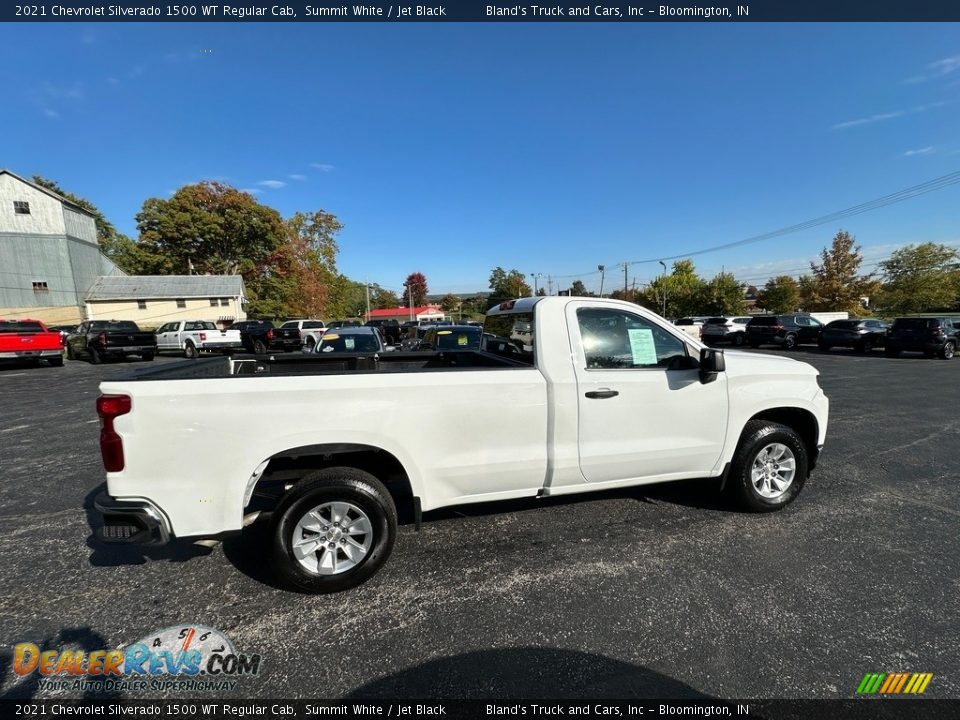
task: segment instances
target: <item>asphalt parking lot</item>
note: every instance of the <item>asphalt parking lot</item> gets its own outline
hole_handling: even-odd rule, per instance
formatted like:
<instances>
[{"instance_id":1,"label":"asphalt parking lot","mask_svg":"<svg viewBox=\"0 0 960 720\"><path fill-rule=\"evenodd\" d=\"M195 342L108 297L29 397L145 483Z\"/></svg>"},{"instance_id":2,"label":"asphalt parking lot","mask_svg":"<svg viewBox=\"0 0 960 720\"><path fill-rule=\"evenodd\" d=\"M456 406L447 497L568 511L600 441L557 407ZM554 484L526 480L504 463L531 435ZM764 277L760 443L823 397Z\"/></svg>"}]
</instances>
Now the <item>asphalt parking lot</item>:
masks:
<instances>
[{"instance_id":1,"label":"asphalt parking lot","mask_svg":"<svg viewBox=\"0 0 960 720\"><path fill-rule=\"evenodd\" d=\"M737 512L716 493L714 482L698 482L576 497L469 507L427 515L422 533L403 527L390 562L370 583L338 595L306 596L276 589L256 530L208 549L186 543L147 552L99 545L92 540L92 500L103 484L94 405L99 380L132 368L138 361L98 366L68 361L64 368L0 369L0 514L4 523L0 541L0 697L49 697L53 693L15 675L10 658L14 644L31 641L43 648L104 649L126 644L164 627L197 623L223 631L240 648L263 656L260 675L239 679L235 691L193 695L272 698L365 696L531 698L607 697L850 698L866 672L933 672L926 697L960 697L960 465L957 461L960 395L960 362L800 349L792 355L817 365L832 406L823 459L796 503L779 514L753 515Z\"/></svg>"}]
</instances>

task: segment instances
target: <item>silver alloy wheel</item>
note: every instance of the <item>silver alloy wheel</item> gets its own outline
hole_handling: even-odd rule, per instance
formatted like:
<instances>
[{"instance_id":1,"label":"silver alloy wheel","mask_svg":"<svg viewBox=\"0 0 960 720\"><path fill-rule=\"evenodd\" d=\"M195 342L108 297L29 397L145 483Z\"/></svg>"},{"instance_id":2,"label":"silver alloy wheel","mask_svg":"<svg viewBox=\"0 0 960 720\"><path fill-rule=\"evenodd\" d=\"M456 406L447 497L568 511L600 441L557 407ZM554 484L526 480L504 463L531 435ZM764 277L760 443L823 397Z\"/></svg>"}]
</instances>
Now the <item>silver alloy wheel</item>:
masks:
<instances>
[{"instance_id":1,"label":"silver alloy wheel","mask_svg":"<svg viewBox=\"0 0 960 720\"><path fill-rule=\"evenodd\" d=\"M345 502L328 502L311 509L301 517L294 528L291 543L294 555L301 566L311 574L320 575L334 575L343 573L357 566L368 554L373 542L373 526L367 514L354 504Z\"/></svg>"},{"instance_id":2,"label":"silver alloy wheel","mask_svg":"<svg viewBox=\"0 0 960 720\"><path fill-rule=\"evenodd\" d=\"M776 499L782 496L788 489L792 483L796 473L796 460L791 448L781 443L771 443L760 450L755 457L751 469L751 480L754 488L760 496L769 499Z\"/></svg>"}]
</instances>

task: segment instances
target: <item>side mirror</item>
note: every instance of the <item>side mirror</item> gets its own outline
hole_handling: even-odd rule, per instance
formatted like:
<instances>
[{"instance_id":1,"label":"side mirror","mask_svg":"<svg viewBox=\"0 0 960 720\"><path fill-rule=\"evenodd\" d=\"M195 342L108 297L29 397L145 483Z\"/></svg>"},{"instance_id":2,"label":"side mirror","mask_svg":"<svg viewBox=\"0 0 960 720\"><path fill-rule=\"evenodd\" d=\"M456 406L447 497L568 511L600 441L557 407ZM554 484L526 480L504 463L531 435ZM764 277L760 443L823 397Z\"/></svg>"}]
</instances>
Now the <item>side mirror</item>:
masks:
<instances>
[{"instance_id":1,"label":"side mirror","mask_svg":"<svg viewBox=\"0 0 960 720\"><path fill-rule=\"evenodd\" d=\"M725 358L722 350L711 348L703 348L700 354L700 363L699 376L701 384L707 384L716 380L718 373L725 371Z\"/></svg>"}]
</instances>

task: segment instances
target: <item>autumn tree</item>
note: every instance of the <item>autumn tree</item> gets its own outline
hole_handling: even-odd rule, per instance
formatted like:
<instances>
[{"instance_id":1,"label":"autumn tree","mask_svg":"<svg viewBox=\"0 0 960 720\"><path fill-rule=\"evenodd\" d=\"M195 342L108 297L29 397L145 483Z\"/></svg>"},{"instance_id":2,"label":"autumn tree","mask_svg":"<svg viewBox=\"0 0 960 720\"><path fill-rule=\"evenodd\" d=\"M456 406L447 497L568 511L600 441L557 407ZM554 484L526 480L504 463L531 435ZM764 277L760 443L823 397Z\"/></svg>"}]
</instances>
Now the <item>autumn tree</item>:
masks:
<instances>
[{"instance_id":1,"label":"autumn tree","mask_svg":"<svg viewBox=\"0 0 960 720\"><path fill-rule=\"evenodd\" d=\"M880 284L870 275L858 275L862 260L860 246L856 245L854 236L842 230L836 234L829 249L825 248L820 253L820 263L811 262L812 275L801 284L803 308L808 311L846 311L853 315L864 313L862 298L872 296Z\"/></svg>"},{"instance_id":2,"label":"autumn tree","mask_svg":"<svg viewBox=\"0 0 960 720\"><path fill-rule=\"evenodd\" d=\"M404 283L405 292L407 300L416 308L425 304L428 291L427 279L421 272L413 272L408 275Z\"/></svg>"},{"instance_id":3,"label":"autumn tree","mask_svg":"<svg viewBox=\"0 0 960 720\"><path fill-rule=\"evenodd\" d=\"M760 307L769 313L778 314L796 311L800 303L800 290L797 281L792 277L785 275L781 275L768 280L757 296L757 302Z\"/></svg>"},{"instance_id":4,"label":"autumn tree","mask_svg":"<svg viewBox=\"0 0 960 720\"><path fill-rule=\"evenodd\" d=\"M525 281L525 275L516 269L512 269L508 272L499 266L490 271L489 286L494 296L516 298L531 296L532 292L531 288Z\"/></svg>"},{"instance_id":5,"label":"autumn tree","mask_svg":"<svg viewBox=\"0 0 960 720\"><path fill-rule=\"evenodd\" d=\"M957 250L941 244L929 242L916 245L910 245L893 252L890 257L879 265L885 281L875 303L885 310L895 314L936 311L956 308L960 299L960 269Z\"/></svg>"},{"instance_id":6,"label":"autumn tree","mask_svg":"<svg viewBox=\"0 0 960 720\"><path fill-rule=\"evenodd\" d=\"M370 287L370 307L373 309L394 309L402 306L403 303L396 292L392 290L381 287L375 284Z\"/></svg>"},{"instance_id":7,"label":"autumn tree","mask_svg":"<svg viewBox=\"0 0 960 720\"><path fill-rule=\"evenodd\" d=\"M581 280L577 279L571 285L569 293L572 296L591 297L594 295L589 292L584 284Z\"/></svg>"},{"instance_id":8,"label":"autumn tree","mask_svg":"<svg viewBox=\"0 0 960 720\"><path fill-rule=\"evenodd\" d=\"M444 295L440 302L441 306L445 312L450 313L461 308L461 301L460 297L453 293L449 293Z\"/></svg>"}]
</instances>

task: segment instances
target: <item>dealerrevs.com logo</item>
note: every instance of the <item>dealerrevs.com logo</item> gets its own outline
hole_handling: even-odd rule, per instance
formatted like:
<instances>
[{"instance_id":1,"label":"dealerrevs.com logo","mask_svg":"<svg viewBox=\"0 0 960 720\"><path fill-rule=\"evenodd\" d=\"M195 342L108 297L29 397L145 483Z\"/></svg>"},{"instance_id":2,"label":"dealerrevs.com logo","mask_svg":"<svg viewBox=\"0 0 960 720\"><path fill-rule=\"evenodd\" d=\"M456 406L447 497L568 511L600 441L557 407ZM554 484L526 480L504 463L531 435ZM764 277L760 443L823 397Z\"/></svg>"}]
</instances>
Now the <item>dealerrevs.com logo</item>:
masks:
<instances>
[{"instance_id":1,"label":"dealerrevs.com logo","mask_svg":"<svg viewBox=\"0 0 960 720\"><path fill-rule=\"evenodd\" d=\"M238 676L256 676L261 670L261 655L238 652L229 638L218 630L199 625L169 627L152 633L125 647L89 651L68 649L44 649L31 642L18 643L14 649L14 671L20 678L39 674L42 687L49 690L154 691L231 690L236 687Z\"/></svg>"},{"instance_id":2,"label":"dealerrevs.com logo","mask_svg":"<svg viewBox=\"0 0 960 720\"><path fill-rule=\"evenodd\" d=\"M900 673L867 673L860 682L856 692L862 695L898 695L902 694L909 695L917 695L925 692L933 677L932 673Z\"/></svg>"}]
</instances>

